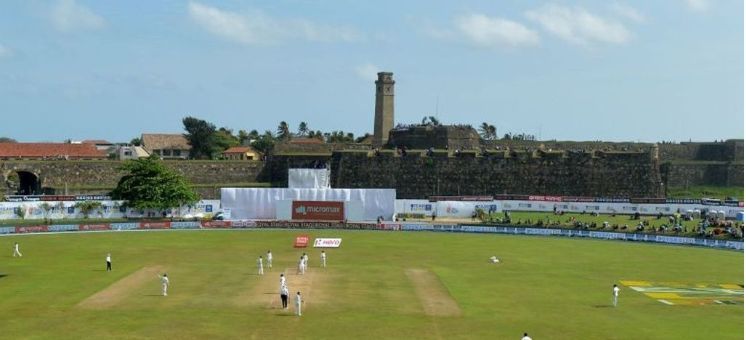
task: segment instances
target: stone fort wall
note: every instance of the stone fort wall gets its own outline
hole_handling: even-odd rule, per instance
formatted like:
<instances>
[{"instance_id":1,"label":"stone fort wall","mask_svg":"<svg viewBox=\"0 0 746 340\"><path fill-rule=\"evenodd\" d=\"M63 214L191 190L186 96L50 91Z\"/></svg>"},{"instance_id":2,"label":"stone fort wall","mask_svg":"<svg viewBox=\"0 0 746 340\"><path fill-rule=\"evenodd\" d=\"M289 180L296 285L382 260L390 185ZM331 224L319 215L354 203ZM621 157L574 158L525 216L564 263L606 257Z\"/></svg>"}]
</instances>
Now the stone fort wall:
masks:
<instances>
[{"instance_id":1,"label":"stone fort wall","mask_svg":"<svg viewBox=\"0 0 746 340\"><path fill-rule=\"evenodd\" d=\"M400 198L420 198L432 195L465 195L518 194L647 197L662 197L666 188L702 185L743 186L743 142L723 147L726 143L714 143L710 145L663 144L659 146L659 162L648 144L623 144L605 148L606 151L579 151L585 148L567 148L574 151L549 152L529 148L489 149L485 152L463 151L456 157L453 151L436 150L435 155L427 156L420 150L410 150L404 158L392 150L382 150L377 157L372 150L352 150L324 152L304 156L300 153L274 155L265 161L165 161L166 165L185 175L204 198L218 198L220 187L286 186L287 182L287 169L294 167L331 166L332 171L332 186L337 187L364 188L396 188ZM75 194L106 193L114 187L121 175L118 168L122 163L118 161L40 161L10 160L0 162L0 194L9 194L15 192L15 187L8 187L5 179L14 172L25 171L36 174L47 192ZM678 157L689 157L695 160L664 160L674 154ZM705 151L713 147L721 151Z\"/></svg>"},{"instance_id":2,"label":"stone fort wall","mask_svg":"<svg viewBox=\"0 0 746 340\"><path fill-rule=\"evenodd\" d=\"M271 180L281 185L286 184L288 166L302 167L329 162L331 169L333 187L356 188L396 188L398 198L421 198L433 195L469 195L520 194L594 196L618 197L662 197L664 188L661 181L658 163L649 152L555 152L551 153L533 152L492 152L482 155L466 151L457 156L442 154L431 157L419 152L409 152L405 157L392 152L381 152L379 156L369 152L334 152L331 156L294 157L290 156L275 156L270 160Z\"/></svg>"}]
</instances>

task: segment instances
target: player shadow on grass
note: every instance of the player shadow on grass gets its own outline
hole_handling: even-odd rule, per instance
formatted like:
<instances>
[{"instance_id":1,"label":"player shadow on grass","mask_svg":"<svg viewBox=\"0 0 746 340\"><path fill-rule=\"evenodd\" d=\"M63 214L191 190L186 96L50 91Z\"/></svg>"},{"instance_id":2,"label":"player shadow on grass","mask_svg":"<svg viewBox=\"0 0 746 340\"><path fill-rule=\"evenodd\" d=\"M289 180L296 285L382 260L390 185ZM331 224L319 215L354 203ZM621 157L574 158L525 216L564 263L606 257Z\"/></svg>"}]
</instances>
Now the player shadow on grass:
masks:
<instances>
[{"instance_id":1,"label":"player shadow on grass","mask_svg":"<svg viewBox=\"0 0 746 340\"><path fill-rule=\"evenodd\" d=\"M607 304L604 304L600 305L594 305L591 307L596 308L612 308L613 306L614 305Z\"/></svg>"},{"instance_id":2,"label":"player shadow on grass","mask_svg":"<svg viewBox=\"0 0 746 340\"><path fill-rule=\"evenodd\" d=\"M7 274L1 273L0 274L0 278L3 278L7 276Z\"/></svg>"},{"instance_id":3,"label":"player shadow on grass","mask_svg":"<svg viewBox=\"0 0 746 340\"><path fill-rule=\"evenodd\" d=\"M164 295L160 294L144 294L141 296L152 297L161 297Z\"/></svg>"}]
</instances>

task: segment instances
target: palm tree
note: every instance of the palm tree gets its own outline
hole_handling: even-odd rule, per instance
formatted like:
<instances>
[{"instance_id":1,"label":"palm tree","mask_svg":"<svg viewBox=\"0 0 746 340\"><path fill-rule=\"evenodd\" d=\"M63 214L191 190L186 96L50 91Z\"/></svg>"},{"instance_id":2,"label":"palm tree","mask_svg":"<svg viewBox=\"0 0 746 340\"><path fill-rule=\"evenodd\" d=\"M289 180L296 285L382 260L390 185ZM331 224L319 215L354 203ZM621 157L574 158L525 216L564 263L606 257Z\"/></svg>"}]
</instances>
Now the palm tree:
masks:
<instances>
[{"instance_id":1,"label":"palm tree","mask_svg":"<svg viewBox=\"0 0 746 340\"><path fill-rule=\"evenodd\" d=\"M440 124L439 120L435 117L433 116L429 116L429 119L432 124L432 125L437 126L441 125Z\"/></svg>"},{"instance_id":2,"label":"palm tree","mask_svg":"<svg viewBox=\"0 0 746 340\"><path fill-rule=\"evenodd\" d=\"M489 140L490 134L490 126L487 122L483 122L478 129L479 131L480 137L485 140Z\"/></svg>"},{"instance_id":3,"label":"palm tree","mask_svg":"<svg viewBox=\"0 0 746 340\"><path fill-rule=\"evenodd\" d=\"M493 125L489 125L488 129L489 131L490 136L490 140L498 139L497 138L496 131L496 127Z\"/></svg>"},{"instance_id":4,"label":"palm tree","mask_svg":"<svg viewBox=\"0 0 746 340\"><path fill-rule=\"evenodd\" d=\"M307 135L309 131L308 126L306 122L302 122L299 124L298 131L299 135L301 136L305 136Z\"/></svg>"},{"instance_id":5,"label":"palm tree","mask_svg":"<svg viewBox=\"0 0 746 340\"><path fill-rule=\"evenodd\" d=\"M277 138L281 140L285 140L290 138L290 132L288 124L284 121L281 121L277 129Z\"/></svg>"}]
</instances>

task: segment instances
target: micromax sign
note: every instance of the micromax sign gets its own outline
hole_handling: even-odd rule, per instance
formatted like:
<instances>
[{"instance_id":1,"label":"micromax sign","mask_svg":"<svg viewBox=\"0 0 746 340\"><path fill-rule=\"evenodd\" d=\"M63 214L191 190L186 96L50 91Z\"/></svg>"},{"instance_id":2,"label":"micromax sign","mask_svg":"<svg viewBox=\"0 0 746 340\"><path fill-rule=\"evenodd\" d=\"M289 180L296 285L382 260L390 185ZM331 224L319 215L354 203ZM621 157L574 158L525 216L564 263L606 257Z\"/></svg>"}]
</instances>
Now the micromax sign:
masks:
<instances>
[{"instance_id":1,"label":"micromax sign","mask_svg":"<svg viewBox=\"0 0 746 340\"><path fill-rule=\"evenodd\" d=\"M344 202L336 201L292 201L292 220L332 220L337 221L344 220Z\"/></svg>"}]
</instances>

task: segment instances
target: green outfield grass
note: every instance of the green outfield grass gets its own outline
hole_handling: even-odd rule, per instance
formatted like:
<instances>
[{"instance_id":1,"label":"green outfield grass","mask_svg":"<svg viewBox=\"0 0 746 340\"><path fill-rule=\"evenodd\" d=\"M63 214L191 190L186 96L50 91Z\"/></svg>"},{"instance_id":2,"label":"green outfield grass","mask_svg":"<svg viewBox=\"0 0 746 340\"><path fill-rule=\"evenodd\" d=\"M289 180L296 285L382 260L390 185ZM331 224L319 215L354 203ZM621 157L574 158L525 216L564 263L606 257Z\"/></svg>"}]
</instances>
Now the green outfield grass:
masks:
<instances>
[{"instance_id":1,"label":"green outfield grass","mask_svg":"<svg viewBox=\"0 0 746 340\"><path fill-rule=\"evenodd\" d=\"M224 230L200 231L128 232L0 236L0 249L8 251L0 256L0 337L6 339L29 338L144 338L195 339L220 338L273 339L408 339L429 338L452 339L519 339L525 331L537 339L743 339L743 305L668 306L622 285L619 307L611 308L611 284L626 280L696 284L743 284L743 252L599 240L479 234L349 231L264 231ZM293 268L302 251L310 252L310 275L301 279L291 270L288 281L292 292L302 282L308 303L300 319L278 309L278 268ZM343 237L342 248L328 250L328 269L319 269L319 249L292 249L293 236L304 233L314 237ZM150 266L161 266L172 279L168 297L159 296L161 286L154 272L134 284L131 274ZM126 281L131 285L113 294L109 306L79 306L82 301L116 283L121 286ZM269 249L273 249L275 270L262 277L256 275L255 260ZM104 272L105 253L112 252L114 272ZM24 258L12 258L12 243L19 241ZM424 294L446 303L433 306L417 297ZM428 274L429 280L413 280L413 270ZM503 262L495 266L486 260L496 254Z\"/></svg>"}]
</instances>

